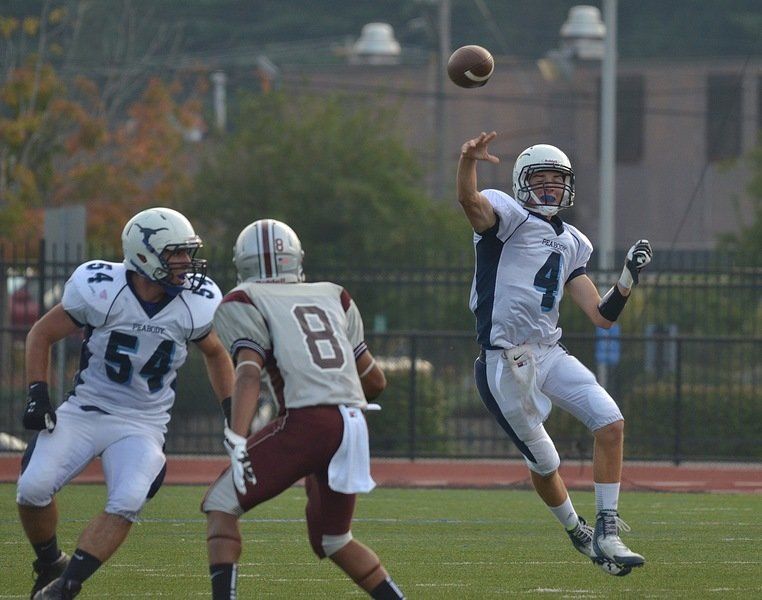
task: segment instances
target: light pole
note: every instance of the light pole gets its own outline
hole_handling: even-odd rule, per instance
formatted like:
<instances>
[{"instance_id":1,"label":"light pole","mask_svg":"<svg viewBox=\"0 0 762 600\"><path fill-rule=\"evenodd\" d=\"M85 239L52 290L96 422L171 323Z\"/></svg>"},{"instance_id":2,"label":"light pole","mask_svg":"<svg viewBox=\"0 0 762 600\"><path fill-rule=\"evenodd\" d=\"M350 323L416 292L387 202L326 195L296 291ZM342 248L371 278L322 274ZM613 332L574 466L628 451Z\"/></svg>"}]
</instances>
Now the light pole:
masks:
<instances>
[{"instance_id":1,"label":"light pole","mask_svg":"<svg viewBox=\"0 0 762 600\"><path fill-rule=\"evenodd\" d=\"M603 0L603 21L598 7L577 4L570 9L568 18L561 28L562 47L549 53L537 63L546 78L553 79L560 75L567 79L572 77L575 61L601 61L600 129L599 198L598 242L599 264L601 271L613 269L613 260L615 229L615 201L614 197L616 148L616 75L617 53L617 0Z\"/></svg>"},{"instance_id":2,"label":"light pole","mask_svg":"<svg viewBox=\"0 0 762 600\"><path fill-rule=\"evenodd\" d=\"M601 60L599 189L598 240L599 271L602 275L610 272L614 265L615 215L616 106L617 22L617 0L603 0L603 22L597 7L585 5L571 7L568 18L561 28L562 46L560 50L553 51L538 63L543 75L551 79L560 74L567 78L572 77L574 60ZM615 364L616 359L609 355L616 352L600 352L597 344L596 351L598 380L603 386L607 385L609 364ZM606 341L612 334L614 338L618 330L613 329L609 332L597 330L597 343L607 350L619 341L615 340ZM602 286L601 294L605 293L606 286ZM601 278L602 283L609 278Z\"/></svg>"},{"instance_id":3,"label":"light pole","mask_svg":"<svg viewBox=\"0 0 762 600\"><path fill-rule=\"evenodd\" d=\"M603 0L603 14L606 30L601 79L600 148L600 188L599 211L599 238L598 242L600 270L605 272L613 269L615 229L615 197L616 122L617 14L617 0Z\"/></svg>"},{"instance_id":4,"label":"light pole","mask_svg":"<svg viewBox=\"0 0 762 600\"><path fill-rule=\"evenodd\" d=\"M617 37L617 0L603 0L603 16L606 29L601 77L600 149L600 183L598 248L599 252L599 270L602 274L611 271L614 265L615 213L615 196L616 124L616 89ZM606 388L608 382L609 365L607 360L598 360L597 376L600 384ZM600 338L600 343L606 343L604 338Z\"/></svg>"}]
</instances>

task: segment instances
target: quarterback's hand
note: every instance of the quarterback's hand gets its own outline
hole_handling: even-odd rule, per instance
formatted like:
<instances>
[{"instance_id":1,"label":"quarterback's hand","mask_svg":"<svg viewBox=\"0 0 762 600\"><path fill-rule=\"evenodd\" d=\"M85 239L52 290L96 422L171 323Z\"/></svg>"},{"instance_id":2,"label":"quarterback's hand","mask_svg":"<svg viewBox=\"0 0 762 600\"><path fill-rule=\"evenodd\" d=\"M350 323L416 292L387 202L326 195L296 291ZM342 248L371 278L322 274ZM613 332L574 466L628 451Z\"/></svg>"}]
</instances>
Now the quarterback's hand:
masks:
<instances>
[{"instance_id":1,"label":"quarterback's hand","mask_svg":"<svg viewBox=\"0 0 762 600\"><path fill-rule=\"evenodd\" d=\"M652 256L652 251L651 246L648 240L638 240L629 250L626 256L625 264L618 283L624 288L629 289L638 284L640 271L651 262Z\"/></svg>"},{"instance_id":2,"label":"quarterback's hand","mask_svg":"<svg viewBox=\"0 0 762 600\"><path fill-rule=\"evenodd\" d=\"M493 163L499 163L500 159L496 156L492 155L488 152L488 145L497 135L495 131L488 133L482 132L478 137L464 143L461 148L461 156L475 160L486 160Z\"/></svg>"},{"instance_id":3,"label":"quarterback's hand","mask_svg":"<svg viewBox=\"0 0 762 600\"><path fill-rule=\"evenodd\" d=\"M49 432L53 431L55 427L57 419L55 411L50 401L48 391L48 386L46 382L39 381L30 383L28 389L27 398L27 402L23 416L23 425L25 429L37 431L45 429Z\"/></svg>"},{"instance_id":4,"label":"quarterback's hand","mask_svg":"<svg viewBox=\"0 0 762 600\"><path fill-rule=\"evenodd\" d=\"M236 488L240 494L245 494L246 490L246 482L255 484L256 480L246 446L246 438L237 434L232 430L226 426L224 430L224 446L230 457L233 481Z\"/></svg>"}]
</instances>

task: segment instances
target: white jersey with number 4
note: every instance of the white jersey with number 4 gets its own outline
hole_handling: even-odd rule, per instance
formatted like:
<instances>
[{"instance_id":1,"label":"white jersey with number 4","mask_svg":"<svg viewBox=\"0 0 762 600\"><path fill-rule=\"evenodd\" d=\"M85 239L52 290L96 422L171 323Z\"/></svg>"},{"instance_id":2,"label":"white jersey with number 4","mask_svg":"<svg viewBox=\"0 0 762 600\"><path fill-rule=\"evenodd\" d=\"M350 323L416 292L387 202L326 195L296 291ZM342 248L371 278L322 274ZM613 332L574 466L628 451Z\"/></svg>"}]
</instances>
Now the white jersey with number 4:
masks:
<instances>
[{"instance_id":1,"label":"white jersey with number 4","mask_svg":"<svg viewBox=\"0 0 762 600\"><path fill-rule=\"evenodd\" d=\"M361 316L352 298L341 286L328 282L304 283L258 283L244 282L225 296L217 311L214 321L215 330L234 356L241 348L249 348L260 354L265 361L265 370L281 409L321 405L365 406L366 402L356 368L356 358L367 350Z\"/></svg>"},{"instance_id":2,"label":"white jersey with number 4","mask_svg":"<svg viewBox=\"0 0 762 600\"><path fill-rule=\"evenodd\" d=\"M85 338L81 354L80 365L69 400L81 406L161 427L165 430L175 398L176 371L186 360L188 342L202 339L211 329L214 312L221 299L221 291L209 277L198 291L192 292L186 290L174 297L166 296L164 301L153 304L140 301L133 290L124 264L99 261L90 261L79 266L66 283L61 305L73 320L85 327Z\"/></svg>"},{"instance_id":3,"label":"white jersey with number 4","mask_svg":"<svg viewBox=\"0 0 762 600\"><path fill-rule=\"evenodd\" d=\"M507 348L526 343L554 344L561 338L561 330L558 326L559 306L564 290L564 285L573 278L584 273L593 248L590 242L579 230L555 217L549 221L526 210L510 196L499 190L488 189L481 192L492 203L498 222L490 229L474 236L476 263L470 298L470 307L477 319L477 339L481 346L488 349Z\"/></svg>"}]
</instances>

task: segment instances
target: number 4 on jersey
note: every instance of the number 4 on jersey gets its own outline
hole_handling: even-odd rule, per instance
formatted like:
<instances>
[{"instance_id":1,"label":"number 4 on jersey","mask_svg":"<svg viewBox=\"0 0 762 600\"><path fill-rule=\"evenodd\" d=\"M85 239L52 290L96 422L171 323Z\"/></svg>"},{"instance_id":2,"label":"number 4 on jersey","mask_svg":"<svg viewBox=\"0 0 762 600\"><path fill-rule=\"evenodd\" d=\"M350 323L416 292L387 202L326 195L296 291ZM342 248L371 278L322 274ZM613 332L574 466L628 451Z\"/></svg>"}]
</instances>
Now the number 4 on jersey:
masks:
<instances>
[{"instance_id":1,"label":"number 4 on jersey","mask_svg":"<svg viewBox=\"0 0 762 600\"><path fill-rule=\"evenodd\" d=\"M534 284L535 288L542 292L541 306L542 312L547 312L551 311L555 303L555 299L558 289L561 266L561 254L557 252L552 252L546 261L536 274L534 278Z\"/></svg>"}]
</instances>

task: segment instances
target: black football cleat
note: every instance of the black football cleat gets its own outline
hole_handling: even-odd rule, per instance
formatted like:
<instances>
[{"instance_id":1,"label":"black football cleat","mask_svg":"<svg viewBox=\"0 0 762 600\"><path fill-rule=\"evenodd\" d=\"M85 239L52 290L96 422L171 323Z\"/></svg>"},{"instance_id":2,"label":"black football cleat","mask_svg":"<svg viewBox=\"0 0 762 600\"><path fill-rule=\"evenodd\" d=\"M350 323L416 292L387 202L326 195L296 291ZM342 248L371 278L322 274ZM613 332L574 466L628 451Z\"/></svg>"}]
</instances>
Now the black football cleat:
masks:
<instances>
[{"instance_id":1,"label":"black football cleat","mask_svg":"<svg viewBox=\"0 0 762 600\"><path fill-rule=\"evenodd\" d=\"M40 590L34 595L33 600L69 600L74 598L81 590L82 585L78 582L70 579L66 581L63 577L59 577Z\"/></svg>"},{"instance_id":2,"label":"black football cleat","mask_svg":"<svg viewBox=\"0 0 762 600\"><path fill-rule=\"evenodd\" d=\"M58 558L53 563L42 562L39 558L33 562L33 569L36 575L36 579L30 594L30 598L33 599L36 593L46 586L54 580L62 575L69 563L70 557L62 551Z\"/></svg>"}]
</instances>

